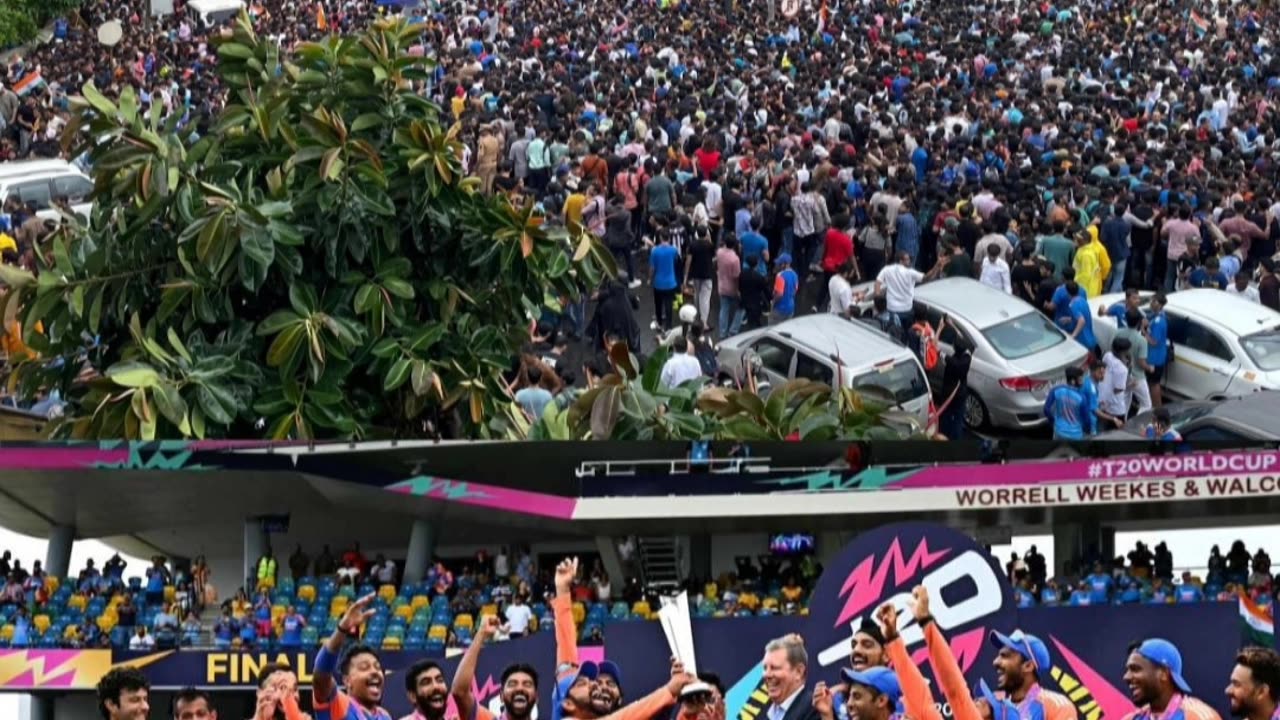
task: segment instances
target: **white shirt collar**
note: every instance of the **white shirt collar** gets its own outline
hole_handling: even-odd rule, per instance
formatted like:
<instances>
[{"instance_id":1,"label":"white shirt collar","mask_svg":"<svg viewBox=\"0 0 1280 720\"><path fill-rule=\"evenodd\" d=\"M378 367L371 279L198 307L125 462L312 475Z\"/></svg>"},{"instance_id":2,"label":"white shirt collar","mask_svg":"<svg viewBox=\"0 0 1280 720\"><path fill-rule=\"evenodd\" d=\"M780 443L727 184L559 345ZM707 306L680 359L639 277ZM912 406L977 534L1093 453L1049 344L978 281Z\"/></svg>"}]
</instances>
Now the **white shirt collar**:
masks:
<instances>
[{"instance_id":1,"label":"white shirt collar","mask_svg":"<svg viewBox=\"0 0 1280 720\"><path fill-rule=\"evenodd\" d=\"M800 693L805 689L803 685L785 699L782 703L777 706L781 710L781 714L785 715Z\"/></svg>"}]
</instances>

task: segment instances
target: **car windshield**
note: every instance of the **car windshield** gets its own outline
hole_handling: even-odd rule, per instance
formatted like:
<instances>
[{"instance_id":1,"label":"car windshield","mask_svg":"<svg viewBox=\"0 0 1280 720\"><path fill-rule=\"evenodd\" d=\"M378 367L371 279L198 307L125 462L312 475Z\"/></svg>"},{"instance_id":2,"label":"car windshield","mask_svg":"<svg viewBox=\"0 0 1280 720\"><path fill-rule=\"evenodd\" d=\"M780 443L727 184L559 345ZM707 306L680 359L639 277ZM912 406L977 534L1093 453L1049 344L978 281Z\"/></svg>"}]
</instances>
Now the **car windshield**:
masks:
<instances>
[{"instance_id":1,"label":"car windshield","mask_svg":"<svg viewBox=\"0 0 1280 720\"><path fill-rule=\"evenodd\" d=\"M1263 371L1273 371L1280 370L1280 328L1273 328L1265 331L1245 336L1240 339L1241 344L1247 354L1256 366Z\"/></svg>"},{"instance_id":2,"label":"car windshield","mask_svg":"<svg viewBox=\"0 0 1280 720\"><path fill-rule=\"evenodd\" d=\"M1048 319L1037 312L1032 312L983 329L982 333L999 355L1006 359L1013 360L1029 356L1060 344L1068 338Z\"/></svg>"},{"instance_id":3,"label":"car windshield","mask_svg":"<svg viewBox=\"0 0 1280 720\"><path fill-rule=\"evenodd\" d=\"M876 387L888 391L898 403L907 403L927 393L927 383L918 363L913 360L904 360L892 365L886 365L855 377L852 384L854 389Z\"/></svg>"},{"instance_id":4,"label":"car windshield","mask_svg":"<svg viewBox=\"0 0 1280 720\"><path fill-rule=\"evenodd\" d=\"M1171 426L1174 430L1180 430L1191 422L1208 415L1213 411L1215 404L1209 403L1202 404L1191 403L1187 404L1167 406L1170 412ZM1154 411L1147 411L1136 416L1126 424L1126 429L1140 434L1145 431L1146 427L1153 423Z\"/></svg>"}]
</instances>

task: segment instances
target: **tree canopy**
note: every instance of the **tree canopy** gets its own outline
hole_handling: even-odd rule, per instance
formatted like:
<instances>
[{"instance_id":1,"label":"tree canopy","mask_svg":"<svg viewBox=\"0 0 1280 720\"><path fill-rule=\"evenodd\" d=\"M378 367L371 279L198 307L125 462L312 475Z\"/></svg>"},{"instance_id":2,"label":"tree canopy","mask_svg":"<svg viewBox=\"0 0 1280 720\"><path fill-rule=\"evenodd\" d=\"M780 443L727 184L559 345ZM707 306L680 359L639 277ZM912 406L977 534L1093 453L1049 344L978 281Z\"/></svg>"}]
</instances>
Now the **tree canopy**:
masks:
<instances>
[{"instance_id":1,"label":"tree canopy","mask_svg":"<svg viewBox=\"0 0 1280 720\"><path fill-rule=\"evenodd\" d=\"M129 88L114 99L86 84L63 141L76 154L91 153L95 207L88 222L67 218L40 251L35 274L7 268L1 278L13 290L0 299L0 314L20 312L24 339L38 357L18 363L9 382L28 398L40 388L59 388L70 404L61 435L87 438L266 437L273 438L487 436L510 403L502 376L527 335L528 319L557 298L595 286L614 266L609 252L587 232L545 229L532 206L480 194L476 178L465 178L457 126L446 125L439 109L416 93L413 86L429 81L433 62L409 52L422 30L401 20L377 21L361 34L304 44L288 57L243 16L218 42L218 78L230 90L226 106L199 139L155 103L147 110Z\"/></svg>"}]
</instances>

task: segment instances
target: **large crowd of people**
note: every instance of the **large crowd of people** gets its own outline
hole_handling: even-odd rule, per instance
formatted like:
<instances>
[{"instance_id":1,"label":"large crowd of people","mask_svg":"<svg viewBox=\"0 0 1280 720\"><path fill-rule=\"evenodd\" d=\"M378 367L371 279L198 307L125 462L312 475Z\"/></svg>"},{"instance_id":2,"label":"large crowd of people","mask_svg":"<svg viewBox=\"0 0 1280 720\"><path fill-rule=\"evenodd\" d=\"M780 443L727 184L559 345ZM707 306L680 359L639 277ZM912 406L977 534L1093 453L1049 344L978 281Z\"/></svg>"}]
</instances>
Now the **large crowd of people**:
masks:
<instances>
[{"instance_id":1,"label":"large crowd of people","mask_svg":"<svg viewBox=\"0 0 1280 720\"><path fill-rule=\"evenodd\" d=\"M645 350L655 343L647 324L677 351L669 381L715 374L713 338L814 311L869 316L889 333L914 339L913 287L934 277L970 277L1034 304L1094 353L1099 375L1118 362L1145 370L1140 405L1160 405L1160 328L1133 328L1152 349L1140 360L1099 346L1071 299L1122 290L1214 287L1280 310L1280 279L1275 275L1280 147L1275 100L1280 70L1274 50L1278 11L1267 3L1217 4L1192 0L1137 6L1109 2L1029 3L995 0L960 4L879 0L575 3L552 0L459 0L403 10L424 23L420 49L439 64L419 90L462 124L468 170L490 191L537 203L550 222L575 223L596 234L616 255L623 273L587 298L569 298L540 318L513 388L531 413L602 372L597 351L614 339ZM61 152L52 139L66 120L68 100L90 78L110 95L132 85L145 103L161 103L195 135L206 133L224 98L208 31L179 0L172 15L146 22L143 0L88 2L43 45L10 61L0 96L0 158ZM348 31L402 3L254 1L247 8L257 30L288 47L329 33ZM111 47L99 45L95 29L108 20L121 20L124 38ZM585 342L583 369L564 361L567 344ZM10 227L26 228L31 208L14 207ZM875 280L875 297L851 290L857 282ZM651 308L632 293L647 284Z\"/></svg>"},{"instance_id":2,"label":"large crowd of people","mask_svg":"<svg viewBox=\"0 0 1280 720\"><path fill-rule=\"evenodd\" d=\"M5 552L0 563L0 645L12 647L111 648L139 650L192 647L246 650L298 649L316 646L354 599L371 592L377 595L366 641L375 646L442 654L472 644L484 616L501 618L500 641L556 628L554 570L541 566L529 548L503 547L466 558L437 559L421 573L421 582L406 582L404 565L379 553L368 557L357 544L336 553L326 546L312 556L299 546L279 562L270 548L258 559L244 585L222 597L203 556L179 566L158 555L139 575L126 576L127 563L117 553L99 568L92 560L72 578L51 578L36 560L29 570ZM1263 609L1273 607L1280 583L1273 578L1270 557L1261 547L1251 554L1241 541L1234 541L1225 555L1214 546L1203 568L1180 570L1164 542L1151 548L1139 542L1128 554L1109 561L1095 555L1073 559L1065 573L1052 574L1035 546L1005 563L1018 606L1159 604L1198 602L1235 602L1243 594ZM812 554L785 560L766 554L736 557L733 568L719 568L713 577L689 577L684 584L694 618L803 614L823 567ZM600 644L612 622L652 619L661 603L659 590L632 574L616 588L599 557L590 557L570 592L573 633L585 644Z\"/></svg>"}]
</instances>

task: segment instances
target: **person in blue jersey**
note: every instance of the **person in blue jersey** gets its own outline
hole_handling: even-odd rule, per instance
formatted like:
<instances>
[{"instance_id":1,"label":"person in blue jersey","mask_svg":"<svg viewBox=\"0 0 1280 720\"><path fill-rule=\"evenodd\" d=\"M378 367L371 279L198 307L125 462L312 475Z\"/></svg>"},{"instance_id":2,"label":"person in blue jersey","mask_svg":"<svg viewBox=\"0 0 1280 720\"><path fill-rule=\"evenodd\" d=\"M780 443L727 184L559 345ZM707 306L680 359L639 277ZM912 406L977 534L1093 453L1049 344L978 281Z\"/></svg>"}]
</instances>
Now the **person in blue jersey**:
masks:
<instances>
[{"instance_id":1,"label":"person in blue jersey","mask_svg":"<svg viewBox=\"0 0 1280 720\"><path fill-rule=\"evenodd\" d=\"M1148 439L1163 442L1180 442L1183 438L1172 426L1172 417L1168 408L1162 407L1154 410L1152 420L1144 430L1144 436Z\"/></svg>"},{"instance_id":2,"label":"person in blue jersey","mask_svg":"<svg viewBox=\"0 0 1280 720\"><path fill-rule=\"evenodd\" d=\"M1084 374L1081 368L1072 366L1066 369L1066 382L1053 388L1049 393L1044 404L1044 415L1051 420L1055 439L1080 440L1084 438L1086 425L1085 415L1088 411L1088 401L1081 389Z\"/></svg>"},{"instance_id":3,"label":"person in blue jersey","mask_svg":"<svg viewBox=\"0 0 1280 720\"><path fill-rule=\"evenodd\" d=\"M1085 582L1088 586L1091 600L1093 604L1105 604L1109 602L1114 582L1112 575L1106 572L1101 562L1095 563L1092 574L1085 578Z\"/></svg>"},{"instance_id":4,"label":"person in blue jersey","mask_svg":"<svg viewBox=\"0 0 1280 720\"><path fill-rule=\"evenodd\" d=\"M312 691L315 720L391 720L391 716L381 705L386 678L377 653L372 647L357 643L342 653L347 638L358 638L361 627L376 614L370 608L376 596L372 593L353 601L340 619L334 632L324 643L317 654L313 672ZM345 682L345 691L339 688L336 678L340 675Z\"/></svg>"},{"instance_id":5,"label":"person in blue jersey","mask_svg":"<svg viewBox=\"0 0 1280 720\"><path fill-rule=\"evenodd\" d=\"M1146 337L1148 344L1147 363L1153 368L1146 373L1153 405L1158 408L1162 405L1162 382L1170 357L1168 339L1168 320L1163 308L1167 303L1167 296L1158 290L1152 297L1149 303L1149 313L1146 331Z\"/></svg>"},{"instance_id":6,"label":"person in blue jersey","mask_svg":"<svg viewBox=\"0 0 1280 720\"><path fill-rule=\"evenodd\" d=\"M773 287L773 304L770 319L770 324L776 324L791 318L795 315L796 307L796 297L799 285L799 278L795 270L791 268L791 256L787 253L781 253L777 260L778 271L775 276Z\"/></svg>"},{"instance_id":7,"label":"person in blue jersey","mask_svg":"<svg viewBox=\"0 0 1280 720\"><path fill-rule=\"evenodd\" d=\"M1203 602L1205 598L1203 590L1196 583L1189 581L1184 581L1176 587L1174 595L1176 603L1194 603Z\"/></svg>"},{"instance_id":8,"label":"person in blue jersey","mask_svg":"<svg viewBox=\"0 0 1280 720\"><path fill-rule=\"evenodd\" d=\"M1280 655L1273 649L1254 646L1244 648L1238 653L1225 692L1232 715L1243 720L1277 720L1280 716Z\"/></svg>"},{"instance_id":9,"label":"person in blue jersey","mask_svg":"<svg viewBox=\"0 0 1280 720\"><path fill-rule=\"evenodd\" d=\"M1092 326L1092 319L1087 298L1080 291L1080 286L1072 279L1063 284L1069 298L1068 311L1070 316L1068 333L1096 358L1102 357Z\"/></svg>"},{"instance_id":10,"label":"person in blue jersey","mask_svg":"<svg viewBox=\"0 0 1280 720\"><path fill-rule=\"evenodd\" d=\"M1180 652L1172 643L1164 639L1152 638L1144 641L1131 649L1125 665L1123 680L1129 688L1131 699L1137 709L1125 716L1123 720L1221 720L1217 712L1202 701L1191 696L1191 688L1182 675L1183 664Z\"/></svg>"},{"instance_id":11,"label":"person in blue jersey","mask_svg":"<svg viewBox=\"0 0 1280 720\"><path fill-rule=\"evenodd\" d=\"M1119 329L1127 328L1126 315L1130 309L1140 310L1140 295L1137 288L1127 288L1123 300L1109 305L1099 307L1099 318L1112 317Z\"/></svg>"}]
</instances>

